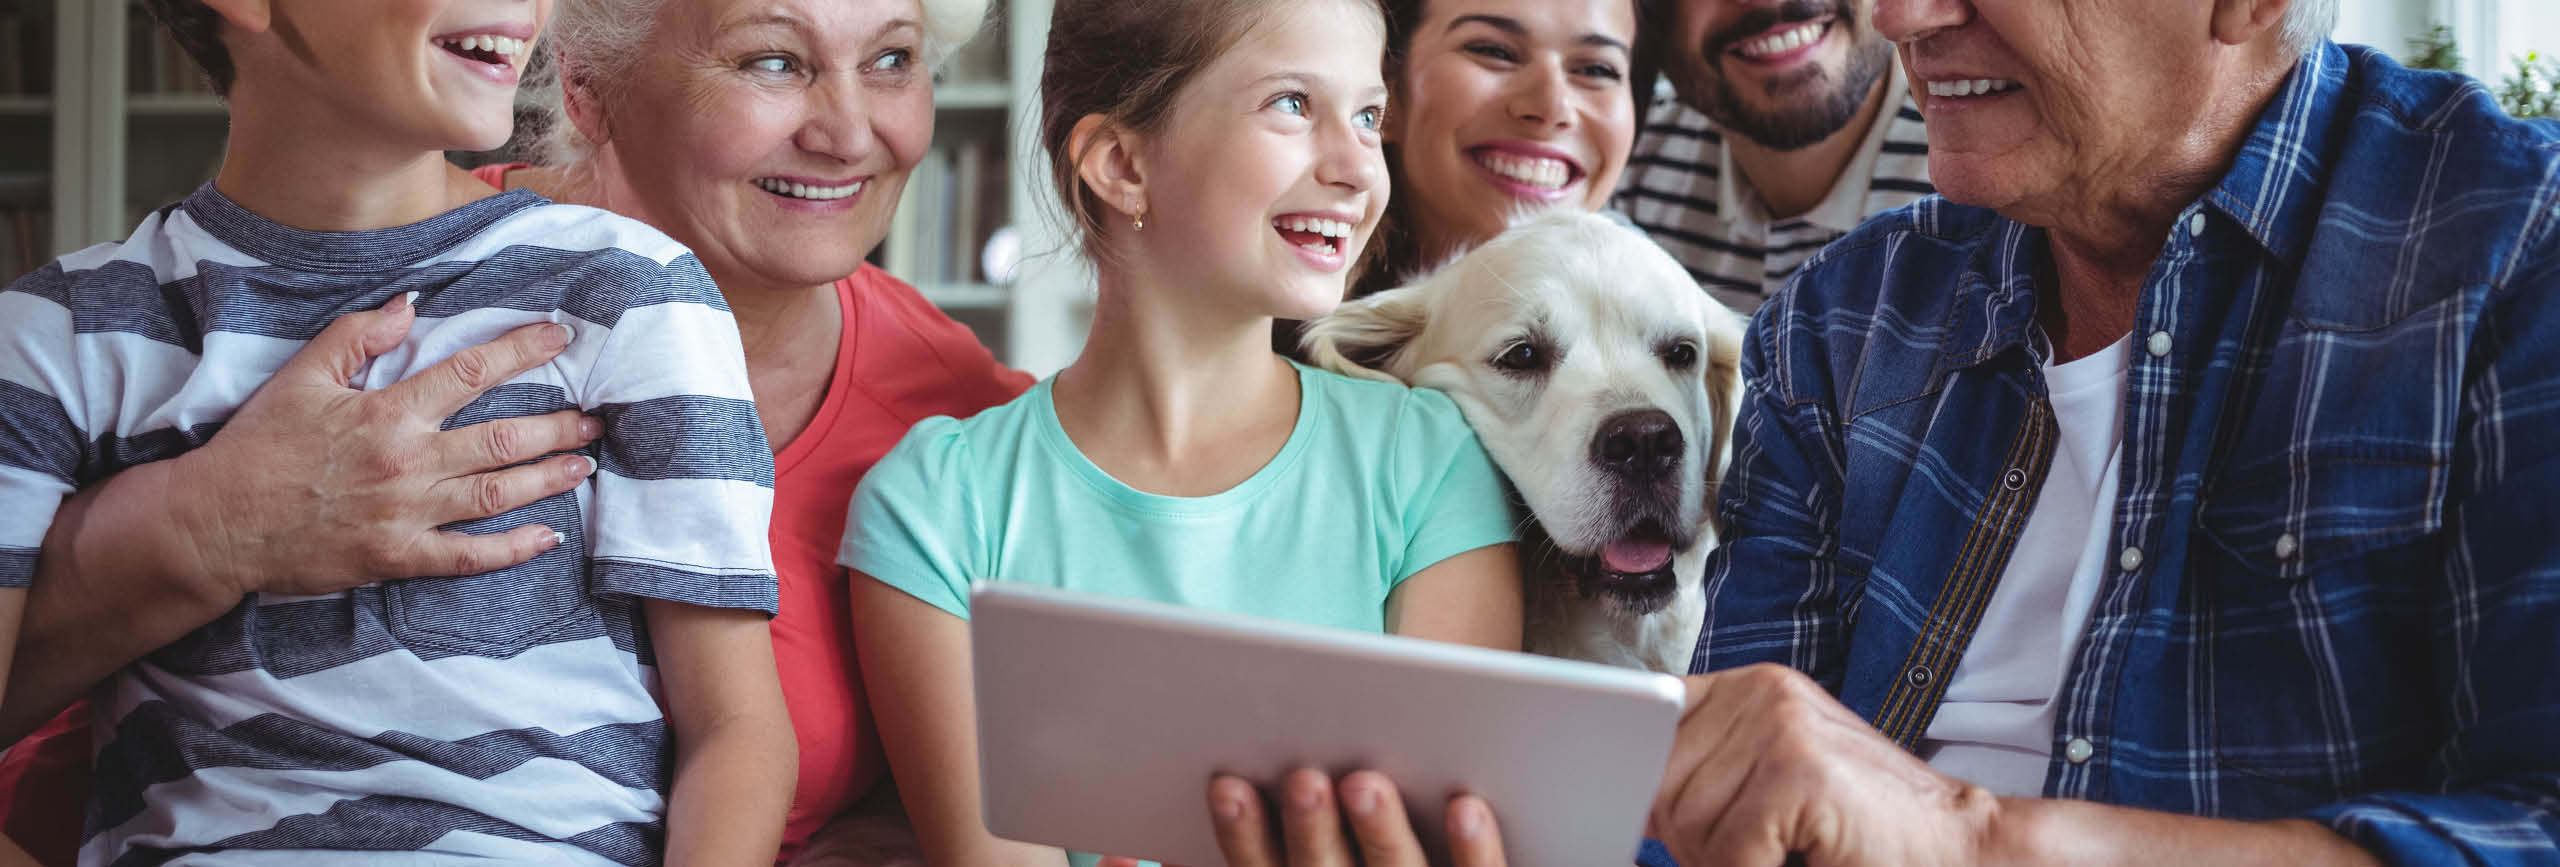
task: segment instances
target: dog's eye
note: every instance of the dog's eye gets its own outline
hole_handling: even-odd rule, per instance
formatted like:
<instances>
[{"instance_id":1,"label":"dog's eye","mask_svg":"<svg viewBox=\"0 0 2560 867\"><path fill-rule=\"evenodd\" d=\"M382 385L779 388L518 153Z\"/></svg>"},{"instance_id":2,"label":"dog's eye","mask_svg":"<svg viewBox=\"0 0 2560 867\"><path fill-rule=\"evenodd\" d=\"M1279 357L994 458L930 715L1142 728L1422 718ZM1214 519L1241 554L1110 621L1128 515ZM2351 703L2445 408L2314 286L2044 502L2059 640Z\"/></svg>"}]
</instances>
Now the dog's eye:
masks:
<instances>
[{"instance_id":1,"label":"dog's eye","mask_svg":"<svg viewBox=\"0 0 2560 867\"><path fill-rule=\"evenodd\" d=\"M1494 366L1508 371L1525 373L1539 371L1547 367L1549 360L1546 353L1536 344L1524 341L1512 344L1493 360Z\"/></svg>"},{"instance_id":2,"label":"dog's eye","mask_svg":"<svg viewBox=\"0 0 2560 867\"><path fill-rule=\"evenodd\" d=\"M1676 370L1686 370L1693 366L1697 359L1697 346L1687 341L1677 341L1662 349L1661 356L1667 365Z\"/></svg>"}]
</instances>

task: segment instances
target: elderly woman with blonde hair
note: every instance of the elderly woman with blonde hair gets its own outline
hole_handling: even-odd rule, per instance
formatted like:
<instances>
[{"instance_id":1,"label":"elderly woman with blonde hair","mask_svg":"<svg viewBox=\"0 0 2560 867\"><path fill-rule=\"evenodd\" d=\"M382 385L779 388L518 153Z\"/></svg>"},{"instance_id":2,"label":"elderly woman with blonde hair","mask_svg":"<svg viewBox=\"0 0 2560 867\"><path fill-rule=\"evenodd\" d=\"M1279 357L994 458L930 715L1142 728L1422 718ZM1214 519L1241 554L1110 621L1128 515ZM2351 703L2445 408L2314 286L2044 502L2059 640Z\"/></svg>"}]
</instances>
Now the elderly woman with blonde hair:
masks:
<instances>
[{"instance_id":1,"label":"elderly woman with blonde hair","mask_svg":"<svg viewBox=\"0 0 2560 867\"><path fill-rule=\"evenodd\" d=\"M484 166L475 178L641 219L688 246L718 284L741 329L759 420L776 456L771 544L781 583L782 612L771 624L779 672L798 737L799 775L780 853L784 861L842 863L889 857L860 820L838 821L882 779L884 766L853 652L846 570L834 563L854 485L918 418L968 415L1019 394L1032 380L997 363L970 333L905 284L863 261L883 239L905 178L926 152L934 127L932 69L980 28L986 0L559 0L545 45L551 71L523 88L540 118L538 164ZM17 667L0 711L0 743L19 742L0 763L0 827L43 859L75 847L87 734L81 707L54 716L104 675L220 616L250 594L325 594L377 581L486 572L534 557L557 541L528 535L472 536L443 528L573 488L592 463L551 455L588 444L593 422L572 412L440 429L486 389L558 351L523 333L459 354L399 400L342 384L407 314L354 314L318 338L203 448L87 486L45 546L19 655L46 664Z\"/></svg>"}]
</instances>

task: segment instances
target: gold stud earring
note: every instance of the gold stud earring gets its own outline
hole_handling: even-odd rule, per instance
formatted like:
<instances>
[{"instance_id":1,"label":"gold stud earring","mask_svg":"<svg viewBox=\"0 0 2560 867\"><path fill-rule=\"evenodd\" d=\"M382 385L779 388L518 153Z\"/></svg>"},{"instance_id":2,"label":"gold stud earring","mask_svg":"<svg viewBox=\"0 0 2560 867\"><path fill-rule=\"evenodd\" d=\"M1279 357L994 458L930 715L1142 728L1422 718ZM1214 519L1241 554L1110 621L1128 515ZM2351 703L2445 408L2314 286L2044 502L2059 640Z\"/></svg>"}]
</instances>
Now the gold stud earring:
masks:
<instances>
[{"instance_id":1,"label":"gold stud earring","mask_svg":"<svg viewBox=\"0 0 2560 867\"><path fill-rule=\"evenodd\" d=\"M1145 223L1144 218L1145 212L1142 206L1133 208L1133 229L1140 231L1144 230Z\"/></svg>"}]
</instances>

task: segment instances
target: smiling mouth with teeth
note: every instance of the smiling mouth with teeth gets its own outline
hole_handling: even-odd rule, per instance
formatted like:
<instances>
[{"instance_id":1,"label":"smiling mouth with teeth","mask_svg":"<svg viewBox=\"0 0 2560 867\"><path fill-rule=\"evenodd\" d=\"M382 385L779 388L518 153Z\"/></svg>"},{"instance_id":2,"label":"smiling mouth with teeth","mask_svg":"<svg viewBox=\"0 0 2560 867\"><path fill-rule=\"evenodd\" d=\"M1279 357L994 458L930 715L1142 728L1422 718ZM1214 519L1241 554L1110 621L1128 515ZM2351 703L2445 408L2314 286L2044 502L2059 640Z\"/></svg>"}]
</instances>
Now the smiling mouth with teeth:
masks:
<instances>
[{"instance_id":1,"label":"smiling mouth with teeth","mask_svg":"<svg viewBox=\"0 0 2560 867\"><path fill-rule=\"evenodd\" d=\"M1481 149L1472 154L1473 161L1487 170L1508 180L1542 190L1560 190L1574 180L1575 170L1571 163L1561 159L1527 156L1490 149Z\"/></svg>"},{"instance_id":2,"label":"smiling mouth with teeth","mask_svg":"<svg viewBox=\"0 0 2560 867\"><path fill-rule=\"evenodd\" d=\"M1273 226L1288 243L1307 250L1328 255L1337 255L1341 253L1353 228L1352 223L1324 218L1292 215L1274 219Z\"/></svg>"},{"instance_id":3,"label":"smiling mouth with teeth","mask_svg":"<svg viewBox=\"0 0 2560 867\"><path fill-rule=\"evenodd\" d=\"M865 184L864 180L836 186L816 186L773 178L763 178L752 181L755 186L769 193L788 198L821 201L828 201L846 198L858 194Z\"/></svg>"},{"instance_id":4,"label":"smiling mouth with teeth","mask_svg":"<svg viewBox=\"0 0 2560 867\"><path fill-rule=\"evenodd\" d=\"M1831 21L1826 18L1802 22L1772 33L1743 41L1732 50L1744 58L1760 59L1789 52L1820 40L1827 34Z\"/></svg>"},{"instance_id":5,"label":"smiling mouth with teeth","mask_svg":"<svg viewBox=\"0 0 2560 867\"><path fill-rule=\"evenodd\" d=\"M2000 79L1962 79L1960 80L1930 81L1926 83L1927 92L1933 97L1946 98L1956 98L1997 94L2021 88L2020 82Z\"/></svg>"},{"instance_id":6,"label":"smiling mouth with teeth","mask_svg":"<svg viewBox=\"0 0 2560 867\"><path fill-rule=\"evenodd\" d=\"M436 41L437 45L447 52L466 59L495 66L513 66L516 58L523 53L527 45L527 41L499 35L473 35L464 37L440 39Z\"/></svg>"}]
</instances>

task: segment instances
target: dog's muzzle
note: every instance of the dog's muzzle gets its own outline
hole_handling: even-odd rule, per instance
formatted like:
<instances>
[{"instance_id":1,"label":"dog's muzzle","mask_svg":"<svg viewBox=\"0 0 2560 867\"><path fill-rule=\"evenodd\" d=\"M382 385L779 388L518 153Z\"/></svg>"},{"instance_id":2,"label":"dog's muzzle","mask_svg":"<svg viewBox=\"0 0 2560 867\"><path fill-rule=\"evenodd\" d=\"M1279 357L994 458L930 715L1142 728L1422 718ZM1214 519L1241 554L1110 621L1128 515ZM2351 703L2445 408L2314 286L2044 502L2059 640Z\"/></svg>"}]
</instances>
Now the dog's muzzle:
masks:
<instances>
[{"instance_id":1,"label":"dog's muzzle","mask_svg":"<svg viewBox=\"0 0 2560 867\"><path fill-rule=\"evenodd\" d=\"M1677 551L1682 547L1656 522L1646 518L1597 553L1585 556L1567 555L1564 565L1582 599L1599 601L1606 607L1621 614L1644 615L1660 609L1671 601L1679 586L1674 569Z\"/></svg>"},{"instance_id":2,"label":"dog's muzzle","mask_svg":"<svg viewBox=\"0 0 2560 867\"><path fill-rule=\"evenodd\" d=\"M1685 449L1685 439L1673 417L1663 410L1650 408L1620 412L1607 417L1598 427L1591 442L1591 459L1602 471L1628 485L1645 489L1674 479L1680 467Z\"/></svg>"},{"instance_id":3,"label":"dog's muzzle","mask_svg":"<svg viewBox=\"0 0 2560 867\"><path fill-rule=\"evenodd\" d=\"M1558 567L1552 573L1569 582L1575 595L1621 615L1641 616L1660 610L1674 599L1679 588L1675 568L1677 553L1696 541L1669 533L1661 522L1648 518L1640 520L1597 552L1579 555L1562 549L1538 522L1531 521L1522 540L1523 552L1530 562L1545 561ZM1658 567L1626 569L1629 556L1640 556L1658 546L1662 553Z\"/></svg>"}]
</instances>

